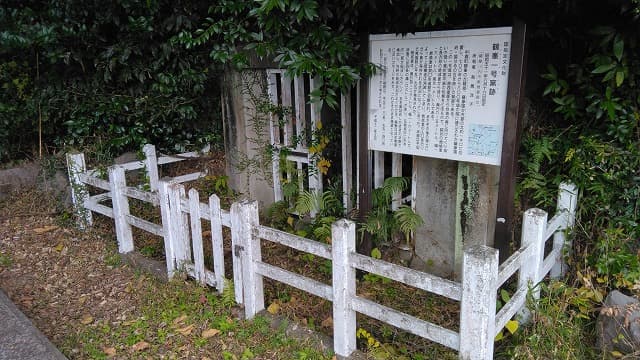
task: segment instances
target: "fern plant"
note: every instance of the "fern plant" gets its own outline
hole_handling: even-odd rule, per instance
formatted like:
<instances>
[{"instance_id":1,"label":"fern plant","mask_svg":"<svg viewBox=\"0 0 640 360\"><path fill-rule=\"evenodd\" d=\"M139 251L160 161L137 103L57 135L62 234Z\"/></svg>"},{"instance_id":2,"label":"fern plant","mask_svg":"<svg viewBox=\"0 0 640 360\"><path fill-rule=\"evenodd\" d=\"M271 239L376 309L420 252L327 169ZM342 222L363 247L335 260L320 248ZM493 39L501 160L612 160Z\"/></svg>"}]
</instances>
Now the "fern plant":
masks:
<instances>
[{"instance_id":1,"label":"fern plant","mask_svg":"<svg viewBox=\"0 0 640 360\"><path fill-rule=\"evenodd\" d=\"M402 235L407 244L410 244L412 234L424 223L423 219L408 206L404 205L393 211L391 206L393 198L395 194L400 194L409 187L410 182L408 178L404 177L390 177L385 180L382 186L373 190L372 195L372 207L364 223L360 224L361 226L360 231L369 233L376 245L387 244L397 236Z\"/></svg>"}]
</instances>

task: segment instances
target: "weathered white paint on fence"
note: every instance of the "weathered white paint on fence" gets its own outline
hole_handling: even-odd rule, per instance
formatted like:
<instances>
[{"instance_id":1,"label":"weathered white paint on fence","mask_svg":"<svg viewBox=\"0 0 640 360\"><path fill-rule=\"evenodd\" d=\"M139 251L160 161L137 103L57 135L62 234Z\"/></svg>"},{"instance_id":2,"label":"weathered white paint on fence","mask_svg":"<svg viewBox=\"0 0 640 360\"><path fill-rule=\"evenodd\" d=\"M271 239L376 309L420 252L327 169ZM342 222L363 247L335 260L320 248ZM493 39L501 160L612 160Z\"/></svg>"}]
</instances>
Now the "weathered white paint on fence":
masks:
<instances>
[{"instance_id":1,"label":"weathered white paint on fence","mask_svg":"<svg viewBox=\"0 0 640 360\"><path fill-rule=\"evenodd\" d=\"M370 257L355 253L351 253L349 257L350 263L353 267L406 284L407 285L433 293L458 301L461 299L462 289L459 283L448 280L423 272Z\"/></svg>"},{"instance_id":2,"label":"weathered white paint on fence","mask_svg":"<svg viewBox=\"0 0 640 360\"><path fill-rule=\"evenodd\" d=\"M109 192L86 198L83 203L86 209L113 216L128 224L165 237L168 276L173 276L176 264L202 283L217 287L220 292L224 283L222 225L231 225L236 301L245 305L247 319L264 308L262 276L266 276L332 301L334 308L334 340L336 354L348 356L355 348L355 313L359 312L460 351L460 359L492 359L493 338L518 311L527 316L523 310L529 285L539 282L549 271L554 272L561 262L563 248L558 239L565 241L564 229L573 225L578 190L572 185L563 183L558 204L558 214L548 223L546 213L538 209L528 209L524 216L521 248L498 268L497 250L482 246L466 249L463 258L463 280L461 284L364 256L355 253L355 225L343 219L332 225L333 246L320 243L259 225L257 204L253 202L233 203L231 213L220 210L218 198L214 195L209 198L209 204L200 203L196 190L191 190L187 199L183 186L175 182L159 181L159 195L126 186L123 166L114 166L109 169L110 181L106 182L89 175L82 169L80 177L90 177L89 183L108 186ZM355 273L356 267L427 291L461 301L460 334L355 295ZM261 238L333 260L333 286L328 285L262 262L260 246ZM129 214L127 196L160 205L163 225L157 225ZM201 234L201 219L211 220L214 264L214 273L205 268ZM519 270L518 290L496 315L496 294L502 283ZM554 249L544 258L544 243L554 233ZM114 210L98 203L110 198L114 201ZM194 242L194 264L191 260L191 237ZM534 288L534 297L539 295Z\"/></svg>"},{"instance_id":3,"label":"weathered white paint on fence","mask_svg":"<svg viewBox=\"0 0 640 360\"><path fill-rule=\"evenodd\" d=\"M553 278L563 277L566 273L568 266L564 260L565 256L572 248L572 243L571 239L567 237L566 231L574 226L575 220L575 214L577 205L578 189L575 184L569 183L561 183L559 189L559 196L557 204L557 212L562 212L566 214L566 223L555 232L553 242L553 249L560 251L560 259L551 270L550 276Z\"/></svg>"},{"instance_id":4,"label":"weathered white paint on fence","mask_svg":"<svg viewBox=\"0 0 640 360\"><path fill-rule=\"evenodd\" d=\"M196 281L202 284L205 284L205 269L201 219L199 195L197 190L192 188L188 191L189 197L189 202L190 206L189 209L193 255L194 267L194 274Z\"/></svg>"},{"instance_id":5,"label":"weathered white paint on fence","mask_svg":"<svg viewBox=\"0 0 640 360\"><path fill-rule=\"evenodd\" d=\"M189 237L188 219L186 214L182 212L181 201L185 196L185 188L179 184L173 182L169 184L169 207L171 214L170 219L172 231L174 235L172 238L172 251L173 259L170 261L174 261L176 269L182 269L185 264L191 262L191 251Z\"/></svg>"},{"instance_id":6,"label":"weathered white paint on fence","mask_svg":"<svg viewBox=\"0 0 640 360\"><path fill-rule=\"evenodd\" d=\"M280 119L275 119L275 115L272 113L269 117L269 126L271 143L274 147L272 157L272 178L274 189L274 201L278 202L283 200L280 166L280 155L279 153L280 135L278 123ZM278 104L277 83L277 72L268 69L267 74L267 90L268 96L272 104L276 105Z\"/></svg>"},{"instance_id":7,"label":"weathered white paint on fence","mask_svg":"<svg viewBox=\"0 0 640 360\"><path fill-rule=\"evenodd\" d=\"M106 192L104 193L88 197L84 202L82 206L87 210L95 212L108 217L114 218L113 209L107 206L98 203L106 200L111 199L111 192Z\"/></svg>"},{"instance_id":8,"label":"weathered white paint on fence","mask_svg":"<svg viewBox=\"0 0 640 360\"><path fill-rule=\"evenodd\" d=\"M162 226L146 220L140 218L132 215L127 215L126 218L127 223L157 236L164 236L163 230Z\"/></svg>"},{"instance_id":9,"label":"weathered white paint on fence","mask_svg":"<svg viewBox=\"0 0 640 360\"><path fill-rule=\"evenodd\" d=\"M214 194L209 197L209 217L211 229L212 257L216 284L216 288L220 294L223 292L225 283L224 284L225 277L224 258L223 239L221 215L220 202L219 197Z\"/></svg>"},{"instance_id":10,"label":"weathered white paint on fence","mask_svg":"<svg viewBox=\"0 0 640 360\"><path fill-rule=\"evenodd\" d=\"M259 274L297 288L319 297L332 301L333 297L331 286L315 280L307 278L303 276L277 267L263 262L257 262L255 265L255 269Z\"/></svg>"},{"instance_id":11,"label":"weathered white paint on fence","mask_svg":"<svg viewBox=\"0 0 640 360\"><path fill-rule=\"evenodd\" d=\"M359 297L355 297L351 299L351 308L356 311L414 334L441 344L455 350L459 349L460 339L460 335L453 331L396 310L379 304L367 299Z\"/></svg>"},{"instance_id":12,"label":"weathered white paint on fence","mask_svg":"<svg viewBox=\"0 0 640 360\"><path fill-rule=\"evenodd\" d=\"M108 181L101 179L96 176L91 175L87 172L79 175L81 182L88 185L105 190L110 190L110 186Z\"/></svg>"},{"instance_id":13,"label":"weathered white paint on fence","mask_svg":"<svg viewBox=\"0 0 640 360\"><path fill-rule=\"evenodd\" d=\"M134 249L132 230L131 226L127 220L127 217L130 213L128 199L123 191L126 187L125 171L123 167L116 165L108 168L109 183L112 196L112 203L116 235L118 243L119 253L127 253L133 251Z\"/></svg>"},{"instance_id":14,"label":"weathered white paint on fence","mask_svg":"<svg viewBox=\"0 0 640 360\"><path fill-rule=\"evenodd\" d=\"M66 158L71 190L72 199L76 216L78 219L78 225L80 229L85 229L92 225L93 220L91 211L88 211L82 206L89 197L89 191L83 183L81 176L86 170L84 155L80 153L75 154L67 154Z\"/></svg>"},{"instance_id":15,"label":"weathered white paint on fence","mask_svg":"<svg viewBox=\"0 0 640 360\"><path fill-rule=\"evenodd\" d=\"M331 246L320 242L308 239L282 231L264 226L258 226L254 228L254 236L273 242L277 243L308 253L327 259L332 259L331 250Z\"/></svg>"},{"instance_id":16,"label":"weathered white paint on fence","mask_svg":"<svg viewBox=\"0 0 640 360\"><path fill-rule=\"evenodd\" d=\"M193 181L206 176L208 174L205 172L194 172L196 173L192 173L174 177L173 181L177 183L182 183L186 182Z\"/></svg>"},{"instance_id":17,"label":"weathered white paint on fence","mask_svg":"<svg viewBox=\"0 0 640 360\"><path fill-rule=\"evenodd\" d=\"M499 256L497 250L482 245L468 248L463 254L462 296L460 308L460 335L459 358L467 360L479 360L492 359L495 332L496 298Z\"/></svg>"},{"instance_id":18,"label":"weathered white paint on fence","mask_svg":"<svg viewBox=\"0 0 640 360\"><path fill-rule=\"evenodd\" d=\"M496 315L496 325L494 329L494 336L504 328L508 321L512 318L524 307L526 300L526 296L528 292L528 287L524 287L517 290L510 299L500 310Z\"/></svg>"},{"instance_id":19,"label":"weathered white paint on fence","mask_svg":"<svg viewBox=\"0 0 640 360\"><path fill-rule=\"evenodd\" d=\"M173 224L172 217L173 210L172 212L170 205L170 182L162 179L159 183L159 189L158 194L164 238L165 258L167 269L167 275L170 280L173 276L175 271L174 256L172 245L176 236L175 229L172 225Z\"/></svg>"},{"instance_id":20,"label":"weathered white paint on fence","mask_svg":"<svg viewBox=\"0 0 640 360\"><path fill-rule=\"evenodd\" d=\"M338 355L345 356L349 356L352 352L356 350L356 313L352 307L353 300L356 298L356 271L350 264L349 259L349 255L355 252L355 223L347 220L339 220L332 225L332 282L333 298L334 350Z\"/></svg>"},{"instance_id":21,"label":"weathered white paint on fence","mask_svg":"<svg viewBox=\"0 0 640 360\"><path fill-rule=\"evenodd\" d=\"M242 245L244 249L241 260L242 262L243 296L245 311L245 317L248 319L252 318L260 311L264 309L264 292L262 275L260 275L254 266L262 260L260 238L253 236L253 228L258 225L258 219L259 217L257 201L244 201L239 204L240 230Z\"/></svg>"},{"instance_id":22,"label":"weathered white paint on fence","mask_svg":"<svg viewBox=\"0 0 640 360\"><path fill-rule=\"evenodd\" d=\"M231 223L231 231L232 263L233 270L234 292L236 304L244 304L243 294L244 294L243 287L245 282L243 278L242 261L243 252L245 251L243 237L248 236L244 233L244 229L242 225L244 221L242 211L241 204L236 202L232 204L230 209Z\"/></svg>"},{"instance_id":23,"label":"weathered white paint on fence","mask_svg":"<svg viewBox=\"0 0 640 360\"><path fill-rule=\"evenodd\" d=\"M521 258L522 264L519 272L518 283L518 289L533 286L541 279L542 275L541 269L544 257L544 249L545 241L544 237L547 221L547 212L536 208L526 210L523 217L521 242L523 247L531 249L526 251ZM531 289L533 298L539 298L539 287L534 287ZM525 322L528 318L528 313L526 309L522 309L521 315Z\"/></svg>"},{"instance_id":24,"label":"weathered white paint on fence","mask_svg":"<svg viewBox=\"0 0 640 360\"><path fill-rule=\"evenodd\" d=\"M144 144L142 151L145 156L145 167L149 182L150 190L155 193L158 189L158 183L159 179L158 170L157 158L155 146L151 144Z\"/></svg>"},{"instance_id":25,"label":"weathered white paint on fence","mask_svg":"<svg viewBox=\"0 0 640 360\"><path fill-rule=\"evenodd\" d=\"M126 187L124 190L124 194L127 196L141 201L150 203L155 206L159 206L159 202L157 193L152 192L148 192L134 187Z\"/></svg>"}]
</instances>

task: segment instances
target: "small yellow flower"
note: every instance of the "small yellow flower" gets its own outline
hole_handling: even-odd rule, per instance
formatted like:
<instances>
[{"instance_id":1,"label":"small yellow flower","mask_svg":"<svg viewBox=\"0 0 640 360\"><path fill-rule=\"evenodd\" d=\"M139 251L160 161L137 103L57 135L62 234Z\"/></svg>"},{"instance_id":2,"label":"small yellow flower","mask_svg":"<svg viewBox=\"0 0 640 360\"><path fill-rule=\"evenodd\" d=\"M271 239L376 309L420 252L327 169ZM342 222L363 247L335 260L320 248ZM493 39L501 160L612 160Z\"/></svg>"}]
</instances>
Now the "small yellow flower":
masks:
<instances>
[{"instance_id":1,"label":"small yellow flower","mask_svg":"<svg viewBox=\"0 0 640 360\"><path fill-rule=\"evenodd\" d=\"M321 158L317 164L318 168L323 175L326 175L330 166L331 166L331 162L325 158Z\"/></svg>"},{"instance_id":2,"label":"small yellow flower","mask_svg":"<svg viewBox=\"0 0 640 360\"><path fill-rule=\"evenodd\" d=\"M319 120L316 124L316 128L319 130L323 129L322 128L322 122L320 121Z\"/></svg>"}]
</instances>

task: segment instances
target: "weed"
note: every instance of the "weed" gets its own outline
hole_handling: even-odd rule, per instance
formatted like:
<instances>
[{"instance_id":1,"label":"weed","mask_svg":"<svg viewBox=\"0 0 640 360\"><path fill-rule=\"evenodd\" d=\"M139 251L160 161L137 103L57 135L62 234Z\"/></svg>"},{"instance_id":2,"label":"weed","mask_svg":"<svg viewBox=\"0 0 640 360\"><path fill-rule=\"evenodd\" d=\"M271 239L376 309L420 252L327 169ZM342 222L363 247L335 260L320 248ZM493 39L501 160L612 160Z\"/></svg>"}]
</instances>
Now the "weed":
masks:
<instances>
[{"instance_id":1,"label":"weed","mask_svg":"<svg viewBox=\"0 0 640 360\"><path fill-rule=\"evenodd\" d=\"M10 254L2 252L0 252L0 267L4 267L7 268L11 266L13 262L12 258L11 258Z\"/></svg>"}]
</instances>

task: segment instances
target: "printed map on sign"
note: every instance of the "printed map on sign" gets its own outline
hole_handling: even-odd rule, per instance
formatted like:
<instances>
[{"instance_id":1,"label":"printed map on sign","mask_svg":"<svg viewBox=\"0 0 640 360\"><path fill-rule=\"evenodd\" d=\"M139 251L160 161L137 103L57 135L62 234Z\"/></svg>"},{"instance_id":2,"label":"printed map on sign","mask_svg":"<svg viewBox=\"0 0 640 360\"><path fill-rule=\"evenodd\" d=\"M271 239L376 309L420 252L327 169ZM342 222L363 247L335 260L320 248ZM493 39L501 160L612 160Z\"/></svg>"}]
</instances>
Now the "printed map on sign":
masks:
<instances>
[{"instance_id":1,"label":"printed map on sign","mask_svg":"<svg viewBox=\"0 0 640 360\"><path fill-rule=\"evenodd\" d=\"M369 147L373 150L384 151L488 164L499 165L500 161L504 124L511 43L511 28L480 29L419 33L402 37L394 35L374 35L370 37L370 61L380 67L378 73L370 79L369 94Z\"/></svg>"}]
</instances>

